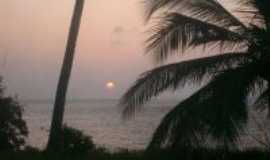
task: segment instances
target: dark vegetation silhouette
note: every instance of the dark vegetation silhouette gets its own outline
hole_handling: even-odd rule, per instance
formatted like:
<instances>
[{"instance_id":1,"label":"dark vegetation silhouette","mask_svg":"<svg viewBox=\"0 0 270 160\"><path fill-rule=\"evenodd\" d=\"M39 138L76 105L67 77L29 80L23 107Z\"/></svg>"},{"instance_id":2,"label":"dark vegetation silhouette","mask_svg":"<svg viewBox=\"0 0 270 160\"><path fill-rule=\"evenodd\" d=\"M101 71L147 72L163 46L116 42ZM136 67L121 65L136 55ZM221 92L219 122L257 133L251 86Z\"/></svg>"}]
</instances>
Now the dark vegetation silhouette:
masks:
<instances>
[{"instance_id":1,"label":"dark vegetation silhouette","mask_svg":"<svg viewBox=\"0 0 270 160\"><path fill-rule=\"evenodd\" d=\"M76 0L75 5L74 11L69 32L69 35L67 43L66 51L65 53L62 67L58 84L56 94L52 119L50 132L49 137L48 144L47 146L48 150L54 150L61 136L61 129L62 129L65 106L66 97L68 86L69 81L72 69L73 62L76 45L78 35L80 26L80 23L82 15L84 4L84 0Z\"/></svg>"},{"instance_id":2,"label":"dark vegetation silhouette","mask_svg":"<svg viewBox=\"0 0 270 160\"><path fill-rule=\"evenodd\" d=\"M25 143L25 138L27 138L28 134L28 129L25 121L24 121L22 116L23 110L22 106L18 103L16 99L12 97L8 97L4 95L4 90L1 84L0 83L0 151L5 150L18 150L23 147L24 147ZM1 83L1 79L0 82Z\"/></svg>"},{"instance_id":3,"label":"dark vegetation silhouette","mask_svg":"<svg viewBox=\"0 0 270 160\"><path fill-rule=\"evenodd\" d=\"M270 122L262 120L261 118L253 114L250 114L251 119L254 124L254 127L258 133L262 133L261 134L260 136L257 136L251 133L253 132L248 130L246 132L247 135L261 146L261 148L265 148L266 150L270 150L270 134L268 124Z\"/></svg>"},{"instance_id":4,"label":"dark vegetation silhouette","mask_svg":"<svg viewBox=\"0 0 270 160\"><path fill-rule=\"evenodd\" d=\"M95 149L95 146L92 140L92 137L86 135L81 131L77 129L64 125L62 128L61 132L61 136L57 142L57 145L53 151L53 152L57 152L62 154L65 155L74 155L87 154L91 152Z\"/></svg>"},{"instance_id":5,"label":"dark vegetation silhouette","mask_svg":"<svg viewBox=\"0 0 270 160\"><path fill-rule=\"evenodd\" d=\"M145 153L144 151L130 151L124 150L116 152L110 152L104 149L98 149L93 152L86 154L74 154L64 155L60 153L56 153L50 154L34 149L29 149L22 151L0 151L1 159L8 160L57 160L61 159L66 160L87 160L91 159L96 160L153 160L151 159L158 160L255 160L269 160L270 154L266 152L259 150L235 151L230 152L224 155L223 150L204 149L203 148L195 150L188 152L172 152L172 150L160 150L158 151Z\"/></svg>"},{"instance_id":6,"label":"dark vegetation silhouette","mask_svg":"<svg viewBox=\"0 0 270 160\"><path fill-rule=\"evenodd\" d=\"M224 147L233 147L239 136L246 125L248 117L248 97L250 96L257 101L251 106L256 106L261 110L269 110L270 90L269 91L270 79L270 29L270 12L269 8L270 4L270 0L238 0L230 2L238 6L235 11L228 10L219 0L149 0L145 2L147 9L147 20L154 19L157 23L151 29L152 34L147 41L147 52L153 55L156 61L161 64L167 60L170 56L175 54L182 55L193 52L202 52L201 57L160 66L141 75L135 83L124 95L121 100L121 104L124 106L123 115L129 117L143 106L143 104L167 89L175 90L182 87L187 84L199 84L205 82L201 88L175 106L163 119L154 134L152 140L149 145L149 149L161 148L163 147L174 148L183 147L185 148L202 146L210 141L215 142Z\"/></svg>"}]
</instances>

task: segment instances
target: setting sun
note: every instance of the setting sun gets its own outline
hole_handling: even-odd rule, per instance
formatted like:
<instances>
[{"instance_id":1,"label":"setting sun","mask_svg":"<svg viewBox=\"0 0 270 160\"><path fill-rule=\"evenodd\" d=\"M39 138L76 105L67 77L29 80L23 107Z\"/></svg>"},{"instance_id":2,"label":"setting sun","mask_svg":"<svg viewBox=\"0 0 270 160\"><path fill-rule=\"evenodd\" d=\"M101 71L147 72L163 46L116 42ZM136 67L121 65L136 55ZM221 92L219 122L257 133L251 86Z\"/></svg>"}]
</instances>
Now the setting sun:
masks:
<instances>
[{"instance_id":1,"label":"setting sun","mask_svg":"<svg viewBox=\"0 0 270 160\"><path fill-rule=\"evenodd\" d=\"M115 88L115 83L111 81L110 81L106 83L106 88L111 89Z\"/></svg>"}]
</instances>

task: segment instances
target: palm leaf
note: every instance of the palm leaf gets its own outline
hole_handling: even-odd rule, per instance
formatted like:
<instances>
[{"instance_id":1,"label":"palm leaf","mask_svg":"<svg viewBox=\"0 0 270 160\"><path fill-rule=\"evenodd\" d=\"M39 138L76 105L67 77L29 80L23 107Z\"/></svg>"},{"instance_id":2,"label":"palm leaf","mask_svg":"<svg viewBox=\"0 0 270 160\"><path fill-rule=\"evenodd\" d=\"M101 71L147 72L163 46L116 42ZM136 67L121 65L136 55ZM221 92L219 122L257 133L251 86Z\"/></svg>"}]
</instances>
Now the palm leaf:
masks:
<instances>
[{"instance_id":1,"label":"palm leaf","mask_svg":"<svg viewBox=\"0 0 270 160\"><path fill-rule=\"evenodd\" d=\"M248 60L248 57L246 53L227 53L227 54L209 57L186 61L181 62L167 65L154 69L143 74L135 83L124 95L120 100L121 106L125 107L124 108L123 113L124 117L128 117L132 114L138 109L140 109L141 105L148 101L151 97L156 96L163 91L170 88L175 90L179 85L183 85L188 82L200 82L206 74L214 74L218 71L231 67L237 64Z\"/></svg>"},{"instance_id":2,"label":"palm leaf","mask_svg":"<svg viewBox=\"0 0 270 160\"><path fill-rule=\"evenodd\" d=\"M223 49L230 48L234 48L235 45L243 44L245 37L237 33L223 28L212 24L177 13L171 13L165 16L157 25L153 30L153 34L147 41L148 43L147 52L153 53L157 61L161 61L167 58L170 54L174 54L178 49L182 49L182 52L190 47L204 46L204 47L213 45L217 45Z\"/></svg>"},{"instance_id":3,"label":"palm leaf","mask_svg":"<svg viewBox=\"0 0 270 160\"><path fill-rule=\"evenodd\" d=\"M268 114L270 118L270 107L269 103L270 105L269 100L270 90L268 86L268 89L267 89L259 96L255 102L255 104L254 105L257 110L263 111L267 109L268 110Z\"/></svg>"},{"instance_id":4,"label":"palm leaf","mask_svg":"<svg viewBox=\"0 0 270 160\"><path fill-rule=\"evenodd\" d=\"M258 78L257 73L253 70L251 65L243 67L239 67L227 70L218 75L204 87L188 98L179 104L164 117L154 134L152 140L149 145L149 149L164 146L169 147L178 146L194 145L194 142L200 142L195 144L199 144L206 140L209 135L215 140L224 144L224 145L236 142L241 130L247 122L247 114L246 99L248 94L254 87Z\"/></svg>"},{"instance_id":5,"label":"palm leaf","mask_svg":"<svg viewBox=\"0 0 270 160\"><path fill-rule=\"evenodd\" d=\"M260 12L258 8L253 4L255 4L255 0L239 0L238 5L240 6L237 10L239 17L241 17L249 27L254 25L265 26L265 23L266 21L264 17Z\"/></svg>"},{"instance_id":6,"label":"palm leaf","mask_svg":"<svg viewBox=\"0 0 270 160\"><path fill-rule=\"evenodd\" d=\"M146 0L144 1L146 8L146 17L148 21L154 13L163 8L167 8L170 9L175 7L175 6L180 4L183 5L183 1L185 0Z\"/></svg>"},{"instance_id":7,"label":"palm leaf","mask_svg":"<svg viewBox=\"0 0 270 160\"><path fill-rule=\"evenodd\" d=\"M244 4L248 6L252 6L249 8L254 8L254 10L250 11L249 12L249 13L253 13L254 14L256 19L258 19L262 22L264 22L269 28L270 22L270 10L269 12L270 1L268 0L246 0L242 2L244 3Z\"/></svg>"},{"instance_id":8,"label":"palm leaf","mask_svg":"<svg viewBox=\"0 0 270 160\"><path fill-rule=\"evenodd\" d=\"M146 16L148 20L154 12L165 8L165 10L174 10L172 9L179 11L188 11L189 15L198 19L203 19L209 22L219 24L220 26L229 27L237 27L238 29L243 31L247 29L245 25L237 18L226 9L219 1L215 0L162 0L147 0L146 2L147 12Z\"/></svg>"}]
</instances>

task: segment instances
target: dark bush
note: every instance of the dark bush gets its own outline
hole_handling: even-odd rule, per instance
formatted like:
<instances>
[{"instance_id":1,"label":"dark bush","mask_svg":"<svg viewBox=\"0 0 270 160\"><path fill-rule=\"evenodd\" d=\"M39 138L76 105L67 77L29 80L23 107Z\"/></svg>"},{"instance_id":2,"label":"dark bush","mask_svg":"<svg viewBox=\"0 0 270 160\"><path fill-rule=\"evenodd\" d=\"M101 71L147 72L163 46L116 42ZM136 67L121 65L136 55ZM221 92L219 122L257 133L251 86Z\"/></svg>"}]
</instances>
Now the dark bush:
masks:
<instances>
[{"instance_id":1,"label":"dark bush","mask_svg":"<svg viewBox=\"0 0 270 160\"><path fill-rule=\"evenodd\" d=\"M0 91L0 150L8 150L12 149L13 150L17 150L21 147L25 145L25 139L28 135L28 131L26 123L22 118L22 114L23 110L22 106L18 103L16 99L11 97L5 97L3 93L3 89L1 86Z\"/></svg>"},{"instance_id":2,"label":"dark bush","mask_svg":"<svg viewBox=\"0 0 270 160\"><path fill-rule=\"evenodd\" d=\"M81 131L71 127L69 127L65 125L62 130L62 135L57 144L58 145L54 147L55 149L55 151L59 152L59 153L67 155L67 154L72 155L85 154L89 153L95 149L95 146L92 140L92 137L85 135Z\"/></svg>"}]
</instances>

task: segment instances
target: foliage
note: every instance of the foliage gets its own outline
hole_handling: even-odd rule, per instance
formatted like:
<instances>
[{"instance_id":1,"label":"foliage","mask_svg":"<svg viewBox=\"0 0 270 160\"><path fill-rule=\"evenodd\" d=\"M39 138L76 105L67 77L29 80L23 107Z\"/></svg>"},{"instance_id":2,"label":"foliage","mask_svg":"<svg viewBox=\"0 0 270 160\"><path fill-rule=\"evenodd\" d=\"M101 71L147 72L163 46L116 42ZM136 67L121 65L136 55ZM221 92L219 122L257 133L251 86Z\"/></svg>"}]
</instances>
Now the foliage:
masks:
<instances>
[{"instance_id":1,"label":"foliage","mask_svg":"<svg viewBox=\"0 0 270 160\"><path fill-rule=\"evenodd\" d=\"M255 126L251 127L254 129L254 127L256 131L255 133L250 130L247 129L246 134L252 139L262 148L266 150L270 150L270 138L269 127L269 123L268 119L263 119L259 116L257 116L257 114L261 114L263 113L259 113L255 112L251 114L251 123ZM253 134L259 133L259 136L257 136Z\"/></svg>"},{"instance_id":2,"label":"foliage","mask_svg":"<svg viewBox=\"0 0 270 160\"><path fill-rule=\"evenodd\" d=\"M12 149L17 150L24 146L25 144L25 139L28 135L28 131L26 123L23 119L22 115L23 111L22 107L17 101L17 100L11 97L5 97L3 93L3 88L1 88L0 91L0 150Z\"/></svg>"},{"instance_id":3,"label":"foliage","mask_svg":"<svg viewBox=\"0 0 270 160\"><path fill-rule=\"evenodd\" d=\"M255 160L253 159L260 160L268 160L270 156L269 152L257 150L256 149L244 151L236 151L224 152L224 150L218 149L213 150L211 149L203 149L199 149L193 150L189 152L177 152L169 150L156 150L152 152L134 151L120 151L112 153L105 150L96 150L89 154L71 155L66 155L59 153L51 153L49 154L42 151L36 150L13 151L6 151L0 152L1 159L10 160L57 160L61 159L68 160L78 160L76 159L85 160L93 159L96 160L147 160L151 159L160 160L198 160L196 159L205 160Z\"/></svg>"},{"instance_id":4,"label":"foliage","mask_svg":"<svg viewBox=\"0 0 270 160\"><path fill-rule=\"evenodd\" d=\"M270 4L270 0L237 0L233 2L237 8L234 12L223 5L222 1L214 0L149 0L144 2L147 8L146 18L149 20L153 19L157 20L155 24L151 29L151 34L148 40L147 52L153 55L157 62L163 64L159 67L144 73L124 95L121 100L121 105L124 106L123 113L124 117L129 117L142 107L145 103L153 97L168 89L175 90L187 84L195 84L202 83L203 80L208 79L198 91L178 104L165 116L154 134L151 142L149 148L200 146L206 144L210 140L217 142L226 147L236 145L230 145L236 143L239 136L247 123L248 115L248 99L251 95L253 99L257 99L256 103L259 109L268 110L270 115L269 101L270 71L267 69L270 65L270 13L268 7ZM175 54L181 55L201 51L201 57L169 64L164 64L168 58ZM261 93L258 97L254 96L254 93ZM204 52L213 52L207 54Z\"/></svg>"},{"instance_id":5,"label":"foliage","mask_svg":"<svg viewBox=\"0 0 270 160\"><path fill-rule=\"evenodd\" d=\"M53 152L59 152L63 154L85 154L90 152L95 149L95 146L92 140L92 137L85 135L81 131L68 126L64 125L61 132L61 138L56 142L57 146L53 146Z\"/></svg>"}]
</instances>

